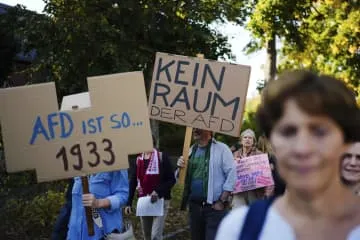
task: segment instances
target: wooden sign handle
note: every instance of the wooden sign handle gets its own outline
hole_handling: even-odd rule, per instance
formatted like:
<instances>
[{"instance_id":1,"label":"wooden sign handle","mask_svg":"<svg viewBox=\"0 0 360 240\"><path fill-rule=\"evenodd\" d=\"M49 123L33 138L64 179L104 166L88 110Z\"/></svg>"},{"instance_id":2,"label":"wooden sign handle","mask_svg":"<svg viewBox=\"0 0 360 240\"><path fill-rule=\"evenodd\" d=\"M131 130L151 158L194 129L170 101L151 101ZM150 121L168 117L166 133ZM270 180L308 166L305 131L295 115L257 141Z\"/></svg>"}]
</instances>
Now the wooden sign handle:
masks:
<instances>
[{"instance_id":1,"label":"wooden sign handle","mask_svg":"<svg viewBox=\"0 0 360 240\"><path fill-rule=\"evenodd\" d=\"M186 127L185 137L184 141L183 150L182 154L184 162L184 166L181 170L180 168L179 177L179 182L180 184L184 184L186 175L189 157L189 151L191 143L192 136L192 132L193 128L191 127ZM204 57L204 55L199 53L199 54L195 55L199 58L203 59Z\"/></svg>"},{"instance_id":2,"label":"wooden sign handle","mask_svg":"<svg viewBox=\"0 0 360 240\"><path fill-rule=\"evenodd\" d=\"M192 135L192 127L186 127L185 137L184 141L183 150L182 154L184 162L184 167L180 169L179 176L179 182L180 184L184 184L186 175L188 162L189 156L189 151L191 143Z\"/></svg>"},{"instance_id":3,"label":"wooden sign handle","mask_svg":"<svg viewBox=\"0 0 360 240\"><path fill-rule=\"evenodd\" d=\"M85 207L86 218L88 231L88 235L90 236L94 236L95 234L94 229L94 225L92 212L92 208L90 207ZM88 194L89 192L89 187L88 180L87 176L83 176L81 177L82 183L83 194Z\"/></svg>"}]
</instances>

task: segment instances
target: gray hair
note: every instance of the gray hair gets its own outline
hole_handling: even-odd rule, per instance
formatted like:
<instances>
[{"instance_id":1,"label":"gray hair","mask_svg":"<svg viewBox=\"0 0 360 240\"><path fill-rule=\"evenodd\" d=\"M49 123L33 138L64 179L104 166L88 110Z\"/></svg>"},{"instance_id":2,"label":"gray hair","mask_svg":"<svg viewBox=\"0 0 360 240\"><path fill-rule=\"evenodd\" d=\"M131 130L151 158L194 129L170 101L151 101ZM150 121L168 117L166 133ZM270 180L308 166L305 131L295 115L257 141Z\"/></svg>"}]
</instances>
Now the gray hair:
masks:
<instances>
[{"instance_id":1,"label":"gray hair","mask_svg":"<svg viewBox=\"0 0 360 240\"><path fill-rule=\"evenodd\" d=\"M254 146L255 146L257 141L256 142L256 137L255 132L251 129L249 128L245 130L241 133L240 138L241 139L242 139L244 135L249 135L253 138L254 142Z\"/></svg>"}]
</instances>

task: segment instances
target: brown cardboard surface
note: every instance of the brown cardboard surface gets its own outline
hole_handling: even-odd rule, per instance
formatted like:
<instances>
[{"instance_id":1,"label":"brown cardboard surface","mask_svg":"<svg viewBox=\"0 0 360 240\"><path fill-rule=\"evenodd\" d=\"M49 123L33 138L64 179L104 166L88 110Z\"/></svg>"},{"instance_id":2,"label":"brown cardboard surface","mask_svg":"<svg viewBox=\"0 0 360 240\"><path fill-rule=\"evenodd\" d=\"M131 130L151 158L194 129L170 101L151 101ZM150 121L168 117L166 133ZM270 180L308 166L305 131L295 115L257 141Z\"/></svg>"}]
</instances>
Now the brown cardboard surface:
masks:
<instances>
[{"instance_id":1,"label":"brown cardboard surface","mask_svg":"<svg viewBox=\"0 0 360 240\"><path fill-rule=\"evenodd\" d=\"M55 83L39 84L0 90L1 113L0 118L2 127L6 161L6 168L8 172L16 172L25 170L36 169L38 181L40 182L66 178L94 173L128 168L128 155L151 150L152 142L149 118L147 110L146 97L143 76L141 72L132 72L92 77L88 77L88 85L91 107L84 108L74 111L58 111ZM63 146L66 151L68 170L64 170L64 161L60 151ZM82 166L79 167L79 148L81 152ZM112 153L115 157L113 163L110 161ZM72 132L68 134L71 125L69 119L72 123ZM50 129L54 129L53 136ZM61 125L65 126L62 131Z\"/></svg>"},{"instance_id":2,"label":"brown cardboard surface","mask_svg":"<svg viewBox=\"0 0 360 240\"><path fill-rule=\"evenodd\" d=\"M172 55L164 53L157 53L155 63L149 100L149 112L150 118L180 125L209 130L220 133L239 137L242 118L244 110L250 74L250 67L248 66L219 62L197 58L192 58L184 56Z\"/></svg>"}]
</instances>

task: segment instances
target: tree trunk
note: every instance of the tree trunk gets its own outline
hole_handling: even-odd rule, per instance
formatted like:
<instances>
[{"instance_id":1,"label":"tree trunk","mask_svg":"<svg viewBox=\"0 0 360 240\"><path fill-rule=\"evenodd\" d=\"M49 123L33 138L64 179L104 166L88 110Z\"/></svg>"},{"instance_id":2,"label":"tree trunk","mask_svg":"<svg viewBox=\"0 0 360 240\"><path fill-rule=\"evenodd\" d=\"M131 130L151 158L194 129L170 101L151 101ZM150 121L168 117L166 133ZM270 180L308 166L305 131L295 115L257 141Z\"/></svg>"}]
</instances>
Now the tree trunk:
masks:
<instances>
[{"instance_id":1,"label":"tree trunk","mask_svg":"<svg viewBox=\"0 0 360 240\"><path fill-rule=\"evenodd\" d=\"M276 65L276 59L277 55L276 48L276 36L277 35L273 34L272 39L267 42L266 45L266 54L267 54L265 74L265 82L268 82L274 80L276 75L277 70Z\"/></svg>"}]
</instances>

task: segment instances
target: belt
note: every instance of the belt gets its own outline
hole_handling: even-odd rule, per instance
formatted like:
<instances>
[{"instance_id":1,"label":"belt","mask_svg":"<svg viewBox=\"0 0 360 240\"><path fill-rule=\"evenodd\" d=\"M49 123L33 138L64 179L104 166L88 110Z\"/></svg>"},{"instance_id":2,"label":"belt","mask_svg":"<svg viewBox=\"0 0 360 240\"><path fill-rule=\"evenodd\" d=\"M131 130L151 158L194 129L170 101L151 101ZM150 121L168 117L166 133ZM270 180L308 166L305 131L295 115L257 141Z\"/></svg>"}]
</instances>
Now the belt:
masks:
<instances>
[{"instance_id":1,"label":"belt","mask_svg":"<svg viewBox=\"0 0 360 240\"><path fill-rule=\"evenodd\" d=\"M204 208L207 207L212 207L213 205L214 204L210 204L205 201L200 201L190 200L191 203L198 205Z\"/></svg>"}]
</instances>

